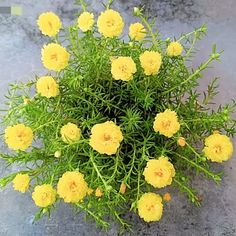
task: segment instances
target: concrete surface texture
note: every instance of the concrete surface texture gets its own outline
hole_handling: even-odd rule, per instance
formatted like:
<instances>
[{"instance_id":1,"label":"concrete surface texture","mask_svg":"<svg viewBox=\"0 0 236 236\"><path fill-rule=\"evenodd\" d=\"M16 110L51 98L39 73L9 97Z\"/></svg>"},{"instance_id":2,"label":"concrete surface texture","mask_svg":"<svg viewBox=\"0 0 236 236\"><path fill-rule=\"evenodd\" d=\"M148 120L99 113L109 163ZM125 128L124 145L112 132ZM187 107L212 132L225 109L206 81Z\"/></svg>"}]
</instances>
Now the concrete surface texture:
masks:
<instances>
[{"instance_id":1,"label":"concrete surface texture","mask_svg":"<svg viewBox=\"0 0 236 236\"><path fill-rule=\"evenodd\" d=\"M236 46L236 33L235 29L236 21L236 0L230 0L223 1L217 0L137 0L130 1L123 0L115 0L113 8L120 11L126 22L126 26L136 20L132 15L132 7L137 6L143 6L147 15L157 17L157 26L163 37L177 37L183 32L187 32L206 22L208 26L208 35L198 45L199 51L191 66L195 67L210 54L212 43L216 43L219 50L224 50L220 63L216 63L213 68L209 69L201 83L201 89L205 88L210 79L215 76L221 76L220 93L217 98L217 102L229 102L231 98L235 98L236 84L235 56ZM203 199L202 208L196 208L189 203L185 196L173 189L168 189L174 197L165 209L163 218L160 222L148 224L141 221L137 216L130 213L128 217L135 223L134 232L126 235L145 235L176 236L202 235L218 236L223 235L227 236L236 235L236 156L222 165L214 165L213 168L225 171L222 183L217 187L212 181L206 180L199 176L193 176L193 184L198 190ZM0 0L0 6L19 5L23 7L23 16L0 15L0 100L2 105L8 83L16 81L26 81L36 74L41 75L45 72L40 61L40 49L45 40L39 32L36 25L36 20L39 14L44 11L55 11L63 20L63 24L69 24L75 20L74 14L78 11L79 7L75 7L72 0L39 1L31 0ZM62 236L83 235L87 236L100 235L118 235L117 227L113 227L107 232L98 229L92 221L84 221L84 216L80 214L74 215L69 205L61 204L49 220L45 218L32 225L33 217L37 210L29 195L24 195L13 191L12 187L8 186L5 190L0 190L0 236ZM89 9L97 15L102 9L101 1L91 0ZM0 176L18 169L16 167L6 168L4 162L0 161Z\"/></svg>"}]
</instances>

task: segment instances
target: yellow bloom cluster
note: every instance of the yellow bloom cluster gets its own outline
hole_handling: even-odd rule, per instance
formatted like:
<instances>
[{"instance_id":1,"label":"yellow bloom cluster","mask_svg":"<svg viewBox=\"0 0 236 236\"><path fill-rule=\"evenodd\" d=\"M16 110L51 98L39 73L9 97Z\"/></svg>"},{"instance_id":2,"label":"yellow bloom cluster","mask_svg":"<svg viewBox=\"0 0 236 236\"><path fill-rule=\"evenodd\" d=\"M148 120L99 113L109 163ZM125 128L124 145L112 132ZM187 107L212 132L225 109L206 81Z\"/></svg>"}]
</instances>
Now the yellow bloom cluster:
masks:
<instances>
[{"instance_id":1,"label":"yellow bloom cluster","mask_svg":"<svg viewBox=\"0 0 236 236\"><path fill-rule=\"evenodd\" d=\"M34 192L32 193L32 197L36 205L40 207L46 207L51 205L55 203L56 199L56 190L49 184L42 184L44 185L39 185L34 188Z\"/></svg>"},{"instance_id":2,"label":"yellow bloom cluster","mask_svg":"<svg viewBox=\"0 0 236 236\"><path fill-rule=\"evenodd\" d=\"M70 203L75 203L82 200L86 195L89 189L87 183L84 179L84 176L78 171L74 171L72 172L68 172L64 173L60 179L59 179L57 187L57 192L60 197L64 199L65 202Z\"/></svg>"},{"instance_id":3,"label":"yellow bloom cluster","mask_svg":"<svg viewBox=\"0 0 236 236\"><path fill-rule=\"evenodd\" d=\"M113 10L109 9L105 11L101 13L101 14L98 18L97 24L98 28L98 31L105 37L111 38L115 37L120 36L122 32L124 27L124 23L122 18L119 13Z\"/></svg>"},{"instance_id":4,"label":"yellow bloom cluster","mask_svg":"<svg viewBox=\"0 0 236 236\"><path fill-rule=\"evenodd\" d=\"M37 22L38 25L40 30L41 30L42 34L52 37L57 35L62 25L62 24L58 16L52 12L45 12L40 15Z\"/></svg>"},{"instance_id":5,"label":"yellow bloom cluster","mask_svg":"<svg viewBox=\"0 0 236 236\"><path fill-rule=\"evenodd\" d=\"M60 131L62 138L63 141L67 143L69 143L74 142L79 140L81 136L81 131L79 127L78 129L78 126L74 124L69 122L69 123L63 126Z\"/></svg>"},{"instance_id":6,"label":"yellow bloom cluster","mask_svg":"<svg viewBox=\"0 0 236 236\"><path fill-rule=\"evenodd\" d=\"M77 22L79 29L80 29L84 32L86 32L92 30L92 29L94 22L94 17L93 13L85 12L83 12L79 17Z\"/></svg>"},{"instance_id":7,"label":"yellow bloom cluster","mask_svg":"<svg viewBox=\"0 0 236 236\"><path fill-rule=\"evenodd\" d=\"M183 49L182 45L178 42L171 42L167 48L167 55L171 57L176 56L178 56L182 54Z\"/></svg>"},{"instance_id":8,"label":"yellow bloom cluster","mask_svg":"<svg viewBox=\"0 0 236 236\"><path fill-rule=\"evenodd\" d=\"M29 187L30 179L29 175L27 174L17 174L13 180L13 182L12 180L14 190L16 190L23 193L27 191Z\"/></svg>"},{"instance_id":9,"label":"yellow bloom cluster","mask_svg":"<svg viewBox=\"0 0 236 236\"><path fill-rule=\"evenodd\" d=\"M175 170L173 165L169 162L167 157L162 156L157 160L158 159L153 159L148 161L144 171L143 174L147 183L148 183L157 188L161 188L171 184L172 183L172 179L175 175Z\"/></svg>"},{"instance_id":10,"label":"yellow bloom cluster","mask_svg":"<svg viewBox=\"0 0 236 236\"><path fill-rule=\"evenodd\" d=\"M44 96L48 98L54 97L58 95L59 93L59 86L55 79L51 76L42 76L44 77L40 77L37 82L36 85L37 92L42 96Z\"/></svg>"},{"instance_id":11,"label":"yellow bloom cluster","mask_svg":"<svg viewBox=\"0 0 236 236\"><path fill-rule=\"evenodd\" d=\"M180 124L179 124L177 115L175 111L171 111L170 109L166 109L165 111L156 115L155 120L153 126L155 132L158 132L163 135L170 138L171 137L176 133L178 132L180 128Z\"/></svg>"},{"instance_id":12,"label":"yellow bloom cluster","mask_svg":"<svg viewBox=\"0 0 236 236\"><path fill-rule=\"evenodd\" d=\"M233 145L229 137L226 136L218 133L214 133L205 139L205 146L203 150L204 153L206 157L210 160L214 162L222 162L227 160L232 156L233 152Z\"/></svg>"},{"instance_id":13,"label":"yellow bloom cluster","mask_svg":"<svg viewBox=\"0 0 236 236\"><path fill-rule=\"evenodd\" d=\"M138 23L131 24L129 28L129 35L132 40L140 41L143 40L143 39L146 35L146 31L143 25L142 24L137 22Z\"/></svg>"},{"instance_id":14,"label":"yellow bloom cluster","mask_svg":"<svg viewBox=\"0 0 236 236\"><path fill-rule=\"evenodd\" d=\"M111 72L115 80L122 80L127 81L132 79L133 77L133 75L136 71L136 66L132 58L130 57L119 57L116 59L112 60Z\"/></svg>"},{"instance_id":15,"label":"yellow bloom cluster","mask_svg":"<svg viewBox=\"0 0 236 236\"><path fill-rule=\"evenodd\" d=\"M56 71L60 71L65 68L68 64L69 58L70 56L66 49L60 45L55 43L51 43L47 45L46 45L43 47L41 52L42 56L42 60L43 64L47 69Z\"/></svg>"},{"instance_id":16,"label":"yellow bloom cluster","mask_svg":"<svg viewBox=\"0 0 236 236\"><path fill-rule=\"evenodd\" d=\"M23 124L18 124L16 125L10 126L5 129L5 142L7 143L8 147L14 150L19 150L24 151L32 144L33 138L33 132L31 128L26 126Z\"/></svg>"},{"instance_id":17,"label":"yellow bloom cluster","mask_svg":"<svg viewBox=\"0 0 236 236\"><path fill-rule=\"evenodd\" d=\"M144 73L147 75L153 75L157 74L160 68L162 62L162 58L160 53L153 51L145 51L145 52L141 54L139 58L141 63L142 68L144 69Z\"/></svg>"},{"instance_id":18,"label":"yellow bloom cluster","mask_svg":"<svg viewBox=\"0 0 236 236\"><path fill-rule=\"evenodd\" d=\"M105 154L110 155L115 154L120 145L120 143L123 139L123 136L119 126L117 126L114 122L110 121L107 121L107 122L99 124L94 125L91 130L91 134L89 143L92 148L101 154Z\"/></svg>"},{"instance_id":19,"label":"yellow bloom cluster","mask_svg":"<svg viewBox=\"0 0 236 236\"><path fill-rule=\"evenodd\" d=\"M141 197L138 202L138 212L140 217L144 219L143 220L147 222L158 221L160 220L162 215L163 209L163 205L161 195L149 192L148 193L144 193Z\"/></svg>"}]
</instances>

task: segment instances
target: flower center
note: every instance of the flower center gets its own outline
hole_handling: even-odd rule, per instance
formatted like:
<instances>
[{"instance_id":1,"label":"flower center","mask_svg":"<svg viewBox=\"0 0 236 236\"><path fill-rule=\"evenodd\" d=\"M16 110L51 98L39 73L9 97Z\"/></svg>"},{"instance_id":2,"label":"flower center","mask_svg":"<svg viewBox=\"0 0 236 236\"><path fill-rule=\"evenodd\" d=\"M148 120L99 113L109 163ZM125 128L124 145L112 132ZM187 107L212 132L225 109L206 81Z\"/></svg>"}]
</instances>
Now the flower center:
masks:
<instances>
[{"instance_id":1,"label":"flower center","mask_svg":"<svg viewBox=\"0 0 236 236\"><path fill-rule=\"evenodd\" d=\"M48 24L51 29L53 28L52 25L52 24L49 20Z\"/></svg>"},{"instance_id":2,"label":"flower center","mask_svg":"<svg viewBox=\"0 0 236 236\"><path fill-rule=\"evenodd\" d=\"M168 129L170 126L171 122L169 119L168 121L164 121L162 122L162 126L164 129Z\"/></svg>"},{"instance_id":3,"label":"flower center","mask_svg":"<svg viewBox=\"0 0 236 236\"><path fill-rule=\"evenodd\" d=\"M153 204L151 205L146 209L149 211L153 210L154 206Z\"/></svg>"},{"instance_id":4,"label":"flower center","mask_svg":"<svg viewBox=\"0 0 236 236\"><path fill-rule=\"evenodd\" d=\"M105 133L104 136L104 140L107 141L111 140L111 136L110 135Z\"/></svg>"},{"instance_id":5,"label":"flower center","mask_svg":"<svg viewBox=\"0 0 236 236\"><path fill-rule=\"evenodd\" d=\"M58 57L56 53L55 53L50 56L51 60L53 60L57 61L58 59Z\"/></svg>"},{"instance_id":6,"label":"flower center","mask_svg":"<svg viewBox=\"0 0 236 236\"><path fill-rule=\"evenodd\" d=\"M154 63L155 62L151 59L149 59L149 64L152 66Z\"/></svg>"},{"instance_id":7,"label":"flower center","mask_svg":"<svg viewBox=\"0 0 236 236\"><path fill-rule=\"evenodd\" d=\"M223 152L222 151L222 146L220 145L216 145L214 148L216 154Z\"/></svg>"},{"instance_id":8,"label":"flower center","mask_svg":"<svg viewBox=\"0 0 236 236\"><path fill-rule=\"evenodd\" d=\"M76 190L77 188L77 186L75 182L73 182L75 181L71 182L69 187L72 192Z\"/></svg>"},{"instance_id":9,"label":"flower center","mask_svg":"<svg viewBox=\"0 0 236 236\"><path fill-rule=\"evenodd\" d=\"M108 27L110 27L114 26L114 20L113 19L109 19L109 21L108 19L106 23Z\"/></svg>"},{"instance_id":10,"label":"flower center","mask_svg":"<svg viewBox=\"0 0 236 236\"><path fill-rule=\"evenodd\" d=\"M126 72L127 70L127 66L126 65L122 65L121 67L120 65L120 69L122 72Z\"/></svg>"},{"instance_id":11,"label":"flower center","mask_svg":"<svg viewBox=\"0 0 236 236\"><path fill-rule=\"evenodd\" d=\"M42 200L43 200L47 199L48 195L45 191L42 195Z\"/></svg>"},{"instance_id":12,"label":"flower center","mask_svg":"<svg viewBox=\"0 0 236 236\"><path fill-rule=\"evenodd\" d=\"M155 174L157 176L162 177L163 175L164 174L160 171L156 171Z\"/></svg>"}]
</instances>

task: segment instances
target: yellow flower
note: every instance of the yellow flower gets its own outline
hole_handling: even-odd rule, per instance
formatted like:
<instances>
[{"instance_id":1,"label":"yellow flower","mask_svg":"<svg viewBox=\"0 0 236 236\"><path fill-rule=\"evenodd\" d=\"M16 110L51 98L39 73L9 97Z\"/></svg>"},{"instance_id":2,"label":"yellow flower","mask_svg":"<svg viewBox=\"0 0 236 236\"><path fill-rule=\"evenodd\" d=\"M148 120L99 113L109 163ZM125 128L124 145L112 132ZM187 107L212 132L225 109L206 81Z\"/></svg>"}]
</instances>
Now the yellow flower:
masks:
<instances>
[{"instance_id":1,"label":"yellow flower","mask_svg":"<svg viewBox=\"0 0 236 236\"><path fill-rule=\"evenodd\" d=\"M232 156L233 152L233 145L229 137L226 136L218 133L214 133L205 139L205 146L203 150L204 153L207 158L208 159L214 162L220 162L228 160Z\"/></svg>"},{"instance_id":2,"label":"yellow flower","mask_svg":"<svg viewBox=\"0 0 236 236\"><path fill-rule=\"evenodd\" d=\"M55 79L51 76L42 76L44 77L40 77L37 82L36 85L37 92L42 96L44 96L48 98L54 97L58 95L59 93L59 86Z\"/></svg>"},{"instance_id":3,"label":"yellow flower","mask_svg":"<svg viewBox=\"0 0 236 236\"><path fill-rule=\"evenodd\" d=\"M182 45L178 42L171 42L167 48L167 55L171 57L176 56L178 56L182 54L183 49Z\"/></svg>"},{"instance_id":4,"label":"yellow flower","mask_svg":"<svg viewBox=\"0 0 236 236\"><path fill-rule=\"evenodd\" d=\"M29 187L30 179L29 175L27 174L17 174L13 180L12 183L13 181L13 186L14 190L16 190L23 193L27 191Z\"/></svg>"},{"instance_id":5,"label":"yellow flower","mask_svg":"<svg viewBox=\"0 0 236 236\"><path fill-rule=\"evenodd\" d=\"M177 115L175 111L171 111L170 109L166 109L165 111L156 115L153 127L156 133L157 132L169 138L173 136L174 134L178 132L180 128L180 124L179 124Z\"/></svg>"},{"instance_id":6,"label":"yellow flower","mask_svg":"<svg viewBox=\"0 0 236 236\"><path fill-rule=\"evenodd\" d=\"M110 121L105 122L100 124L97 124L92 127L90 139L89 143L92 148L98 152L102 154L104 154L111 155L116 153L120 145L120 143L123 139L123 136L119 126L117 126L114 122Z\"/></svg>"},{"instance_id":7,"label":"yellow flower","mask_svg":"<svg viewBox=\"0 0 236 236\"><path fill-rule=\"evenodd\" d=\"M77 23L78 23L78 27L84 32L86 32L90 30L92 30L92 29L94 22L94 17L93 13L85 12L83 12L79 17Z\"/></svg>"},{"instance_id":8,"label":"yellow flower","mask_svg":"<svg viewBox=\"0 0 236 236\"><path fill-rule=\"evenodd\" d=\"M136 66L132 58L130 57L119 57L119 58L112 60L111 71L112 74L114 79L116 80L120 80L127 81L132 79L133 77L133 75L136 71Z\"/></svg>"},{"instance_id":9,"label":"yellow flower","mask_svg":"<svg viewBox=\"0 0 236 236\"><path fill-rule=\"evenodd\" d=\"M68 64L69 58L70 56L66 49L58 44L54 43L51 43L43 46L41 53L42 55L41 59L45 67L50 70L59 71L65 68Z\"/></svg>"},{"instance_id":10,"label":"yellow flower","mask_svg":"<svg viewBox=\"0 0 236 236\"><path fill-rule=\"evenodd\" d=\"M95 196L99 198L102 197L103 193L103 190L102 192L101 188L98 187L95 191Z\"/></svg>"},{"instance_id":11,"label":"yellow flower","mask_svg":"<svg viewBox=\"0 0 236 236\"><path fill-rule=\"evenodd\" d=\"M145 52L141 54L139 58L141 63L142 68L144 69L144 73L147 75L153 75L157 74L160 68L162 62L162 58L160 53L153 51L145 51Z\"/></svg>"},{"instance_id":12,"label":"yellow flower","mask_svg":"<svg viewBox=\"0 0 236 236\"><path fill-rule=\"evenodd\" d=\"M163 207L161 195L149 192L148 193L144 193L141 197L138 202L138 213L140 217L144 219L144 221L149 222L155 221L159 221L162 217Z\"/></svg>"},{"instance_id":13,"label":"yellow flower","mask_svg":"<svg viewBox=\"0 0 236 236\"><path fill-rule=\"evenodd\" d=\"M85 180L84 179L84 175L82 174L78 171L74 171L72 172L65 172L59 180L57 187L57 192L60 197L64 199L65 202L70 203L75 203L80 201L85 197L89 190L88 186Z\"/></svg>"},{"instance_id":14,"label":"yellow flower","mask_svg":"<svg viewBox=\"0 0 236 236\"><path fill-rule=\"evenodd\" d=\"M8 147L14 150L20 150L24 151L32 144L33 138L33 132L31 128L26 126L23 124L18 124L16 125L10 126L5 129L5 142L7 143Z\"/></svg>"},{"instance_id":15,"label":"yellow flower","mask_svg":"<svg viewBox=\"0 0 236 236\"><path fill-rule=\"evenodd\" d=\"M37 21L38 26L42 33L43 34L51 37L57 35L59 31L61 28L62 24L59 17L54 13L52 12L45 12L47 13L42 13L39 17Z\"/></svg>"},{"instance_id":16,"label":"yellow flower","mask_svg":"<svg viewBox=\"0 0 236 236\"><path fill-rule=\"evenodd\" d=\"M46 207L55 203L56 199L56 190L49 184L42 184L44 185L39 185L34 188L34 192L32 193L32 197L36 205L40 207Z\"/></svg>"},{"instance_id":17,"label":"yellow flower","mask_svg":"<svg viewBox=\"0 0 236 236\"><path fill-rule=\"evenodd\" d=\"M81 131L79 127L78 129L78 126L74 124L69 122L69 123L63 126L60 131L62 138L63 141L67 143L71 143L72 142L77 141L79 140L81 136Z\"/></svg>"},{"instance_id":18,"label":"yellow flower","mask_svg":"<svg viewBox=\"0 0 236 236\"><path fill-rule=\"evenodd\" d=\"M153 159L148 161L144 171L143 174L147 183L148 183L157 188L161 188L171 184L172 183L172 179L175 175L175 170L173 165L169 162L167 157L162 156L158 159Z\"/></svg>"},{"instance_id":19,"label":"yellow flower","mask_svg":"<svg viewBox=\"0 0 236 236\"><path fill-rule=\"evenodd\" d=\"M54 153L54 157L59 158L60 158L62 153L60 152L62 151L58 150Z\"/></svg>"},{"instance_id":20,"label":"yellow flower","mask_svg":"<svg viewBox=\"0 0 236 236\"><path fill-rule=\"evenodd\" d=\"M177 141L177 144L182 147L184 147L186 144L185 138L183 137L179 137Z\"/></svg>"},{"instance_id":21,"label":"yellow flower","mask_svg":"<svg viewBox=\"0 0 236 236\"><path fill-rule=\"evenodd\" d=\"M124 26L124 22L123 22L122 18L119 13L113 10L109 9L101 13L102 14L98 17L97 26L98 26L98 30L104 37L108 37L110 38L118 36L121 34Z\"/></svg>"},{"instance_id":22,"label":"yellow flower","mask_svg":"<svg viewBox=\"0 0 236 236\"><path fill-rule=\"evenodd\" d=\"M129 28L129 35L132 40L141 41L146 35L146 31L144 27L141 23L133 23L135 24L131 24Z\"/></svg>"}]
</instances>

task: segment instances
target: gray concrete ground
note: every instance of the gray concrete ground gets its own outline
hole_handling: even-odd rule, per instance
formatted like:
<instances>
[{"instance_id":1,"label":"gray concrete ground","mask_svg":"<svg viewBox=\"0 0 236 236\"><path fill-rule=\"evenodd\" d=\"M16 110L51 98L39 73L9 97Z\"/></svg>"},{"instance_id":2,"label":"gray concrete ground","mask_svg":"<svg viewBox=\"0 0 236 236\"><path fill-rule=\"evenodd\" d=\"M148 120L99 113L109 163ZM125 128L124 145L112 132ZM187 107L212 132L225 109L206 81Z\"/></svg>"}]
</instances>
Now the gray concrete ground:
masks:
<instances>
[{"instance_id":1,"label":"gray concrete ground","mask_svg":"<svg viewBox=\"0 0 236 236\"><path fill-rule=\"evenodd\" d=\"M147 14L158 17L157 21L158 27L164 37L179 36L181 32L187 32L206 22L208 26L208 36L198 44L199 50L192 66L197 65L209 55L212 43L216 43L219 49L224 51L220 63L215 64L214 68L209 70L202 81L201 88L205 87L210 79L216 75L221 76L220 91L217 102L228 102L231 98L235 98L236 84L235 56L236 48L236 0L230 0L153 0L135 0L131 1L121 0L115 0L114 8L119 10L126 20L127 25L135 20L131 15L133 6L144 5ZM135 214L130 216L135 225L133 233L127 233L127 235L194 236L208 235L213 236L227 236L236 235L236 158L234 157L222 166L215 165L216 168L226 171L222 182L218 187L211 181L205 180L195 175L193 183L203 197L203 204L201 208L197 208L191 205L183 195L174 190L170 189L173 199L165 210L163 219L160 223L144 224ZM73 6L73 1L67 0L44 1L20 0L0 0L0 6L22 5L24 13L21 17L0 15L0 100L2 105L8 82L19 81L26 81L36 74L40 75L45 73L40 61L40 49L44 41L37 29L35 22L37 17L41 12L51 10L59 14L66 25L74 19L73 15L79 9ZM33 216L37 210L29 195L22 195L14 192L9 185L6 189L0 191L0 236L46 236L53 235L62 236L83 235L87 236L100 235L118 235L117 227L112 227L108 232L104 232L99 229L91 221L85 222L82 215L73 215L71 208L67 205L61 204L53 214L50 220L44 219L32 225ZM97 13L102 9L100 1L92 0L90 9ZM0 171L0 177L13 169L7 169L1 160Z\"/></svg>"}]
</instances>

